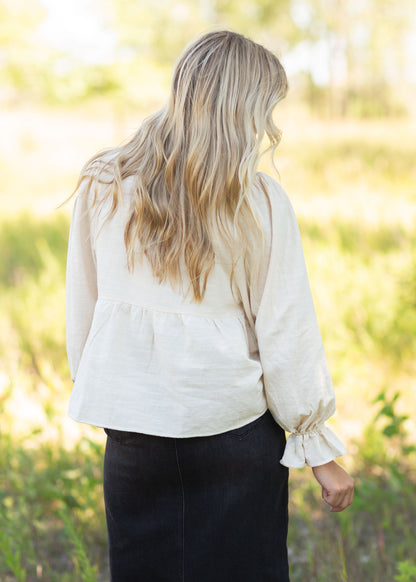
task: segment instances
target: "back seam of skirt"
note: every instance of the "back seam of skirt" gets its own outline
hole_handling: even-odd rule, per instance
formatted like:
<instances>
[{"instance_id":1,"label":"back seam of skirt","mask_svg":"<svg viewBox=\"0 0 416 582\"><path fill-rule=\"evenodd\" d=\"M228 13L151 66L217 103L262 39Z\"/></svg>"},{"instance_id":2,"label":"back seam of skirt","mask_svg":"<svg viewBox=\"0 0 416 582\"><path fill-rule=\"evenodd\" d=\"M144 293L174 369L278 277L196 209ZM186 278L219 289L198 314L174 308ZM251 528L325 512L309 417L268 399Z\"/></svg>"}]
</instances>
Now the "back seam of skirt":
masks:
<instances>
[{"instance_id":1,"label":"back seam of skirt","mask_svg":"<svg viewBox=\"0 0 416 582\"><path fill-rule=\"evenodd\" d=\"M175 449L177 466L179 474L180 481L182 494L182 573L181 582L185 582L185 522L185 497L183 481L179 460L177 444L177 439L175 439Z\"/></svg>"}]
</instances>

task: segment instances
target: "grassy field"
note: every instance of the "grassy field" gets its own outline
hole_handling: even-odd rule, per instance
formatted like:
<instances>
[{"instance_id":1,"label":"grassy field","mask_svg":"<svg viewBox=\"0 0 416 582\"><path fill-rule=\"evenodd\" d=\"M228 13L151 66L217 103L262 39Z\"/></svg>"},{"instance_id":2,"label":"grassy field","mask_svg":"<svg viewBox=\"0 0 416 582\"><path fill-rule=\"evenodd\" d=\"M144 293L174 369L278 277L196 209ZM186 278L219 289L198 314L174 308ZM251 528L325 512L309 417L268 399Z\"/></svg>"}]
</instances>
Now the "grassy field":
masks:
<instances>
[{"instance_id":1,"label":"grassy field","mask_svg":"<svg viewBox=\"0 0 416 582\"><path fill-rule=\"evenodd\" d=\"M416 164L415 124L409 120L363 123L309 120L282 107L280 124L285 135L276 157L281 181L291 198L299 219L314 298L337 394L338 412L331 424L348 445L349 454L341 461L356 477L355 505L342 514L329 514L309 470L291 471L291 487L289 548L293 581L416 582L414 550L416 535L416 418L414 401L416 369ZM101 480L104 438L101 430L78 425L65 417L71 385L65 351L64 293L66 245L72 204L56 210L75 185L77 173L89 155L130 135L141 118L104 111L70 111L18 110L0 113L3 135L0 145L0 380L0 578L1 582L42 580L50 582L109 581Z\"/></svg>"}]
</instances>

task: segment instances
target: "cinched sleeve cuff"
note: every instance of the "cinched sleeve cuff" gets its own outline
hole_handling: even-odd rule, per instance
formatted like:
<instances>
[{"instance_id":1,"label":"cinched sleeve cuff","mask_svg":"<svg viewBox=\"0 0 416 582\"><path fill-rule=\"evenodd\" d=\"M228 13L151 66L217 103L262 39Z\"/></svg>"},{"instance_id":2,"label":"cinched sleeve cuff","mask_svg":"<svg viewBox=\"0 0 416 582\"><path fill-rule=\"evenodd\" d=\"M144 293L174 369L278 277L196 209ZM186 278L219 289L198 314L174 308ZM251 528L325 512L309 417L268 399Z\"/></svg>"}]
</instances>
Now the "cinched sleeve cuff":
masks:
<instances>
[{"instance_id":1,"label":"cinched sleeve cuff","mask_svg":"<svg viewBox=\"0 0 416 582\"><path fill-rule=\"evenodd\" d=\"M284 465L290 468L303 468L306 464L312 467L323 465L346 453L345 447L342 443L329 427L324 424L317 429L303 433L293 433L288 437L284 454L280 462Z\"/></svg>"}]
</instances>

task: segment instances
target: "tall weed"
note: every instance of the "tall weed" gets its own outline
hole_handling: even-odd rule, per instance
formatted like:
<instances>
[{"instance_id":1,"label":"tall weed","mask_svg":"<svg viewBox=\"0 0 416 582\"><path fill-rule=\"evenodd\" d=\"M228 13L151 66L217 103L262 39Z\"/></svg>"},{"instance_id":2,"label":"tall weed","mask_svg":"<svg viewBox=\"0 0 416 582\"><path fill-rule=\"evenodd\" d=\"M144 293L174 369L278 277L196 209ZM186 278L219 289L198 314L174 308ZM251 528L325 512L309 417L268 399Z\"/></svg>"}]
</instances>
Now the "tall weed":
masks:
<instances>
[{"instance_id":1,"label":"tall weed","mask_svg":"<svg viewBox=\"0 0 416 582\"><path fill-rule=\"evenodd\" d=\"M75 528L69 516L65 510L60 510L59 515L64 525L64 532L70 543L72 548L72 558L75 565L75 573L85 582L96 582L97 578L97 566L93 566L87 556L84 544L79 532Z\"/></svg>"}]
</instances>

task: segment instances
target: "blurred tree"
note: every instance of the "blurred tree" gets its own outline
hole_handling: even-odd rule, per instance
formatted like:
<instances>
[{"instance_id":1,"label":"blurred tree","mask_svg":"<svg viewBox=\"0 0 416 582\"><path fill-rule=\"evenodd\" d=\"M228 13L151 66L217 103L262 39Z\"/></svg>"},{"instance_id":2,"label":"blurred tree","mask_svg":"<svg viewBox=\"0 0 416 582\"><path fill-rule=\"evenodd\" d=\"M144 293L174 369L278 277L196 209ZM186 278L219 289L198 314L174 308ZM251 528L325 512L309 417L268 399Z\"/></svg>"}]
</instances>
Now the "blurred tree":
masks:
<instances>
[{"instance_id":1,"label":"blurred tree","mask_svg":"<svg viewBox=\"0 0 416 582\"><path fill-rule=\"evenodd\" d=\"M35 81L32 68L37 66L37 56L34 52L33 32L45 17L46 12L39 0L28 2L24 0L0 0L0 21L2 25L0 29L0 83L1 89L0 98L11 98L10 91L14 96L18 92L22 98L31 89Z\"/></svg>"},{"instance_id":2,"label":"blurred tree","mask_svg":"<svg viewBox=\"0 0 416 582\"><path fill-rule=\"evenodd\" d=\"M45 102L49 104L68 102L72 103L96 95L110 95L120 90L120 81L117 74L117 69L110 64L88 64L62 51L50 47L41 40L38 34L39 26L47 16L47 12L39 0L0 0L0 21L3 25L0 29L0 101L15 105L30 101Z\"/></svg>"},{"instance_id":3,"label":"blurred tree","mask_svg":"<svg viewBox=\"0 0 416 582\"><path fill-rule=\"evenodd\" d=\"M154 84L167 89L167 81L175 61L186 44L195 36L203 31L219 27L229 28L250 36L279 53L292 47L299 39L299 32L290 15L290 5L292 0L196 0L160 0L157 11L151 0L107 0L107 5L112 13L113 25L118 34L119 42L118 64L124 69L123 77L126 84L126 93L132 101L147 102L143 92L144 87L149 85L149 74L153 74ZM148 96L147 101L155 97L154 93Z\"/></svg>"},{"instance_id":4,"label":"blurred tree","mask_svg":"<svg viewBox=\"0 0 416 582\"><path fill-rule=\"evenodd\" d=\"M51 103L74 102L97 96L111 97L116 109L120 110L131 105L149 109L164 99L173 62L190 39L202 31L223 27L241 32L299 63L303 63L303 94L312 110L337 115L380 116L400 112L400 92L408 80L414 54L406 54L416 31L416 14L412 0L360 0L356 2L345 0L160 0L155 7L153 0L87 0L99 19L105 13L106 25L117 33L118 43L113 60L96 64L83 60L83 55L56 50L46 44L37 34L38 27L47 14L40 0L0 0L0 100L17 103L30 99ZM74 44L77 37L74 29Z\"/></svg>"},{"instance_id":5,"label":"blurred tree","mask_svg":"<svg viewBox=\"0 0 416 582\"><path fill-rule=\"evenodd\" d=\"M194 34L206 25L198 3L187 0L180 2L169 0L159 0L157 10L151 0L143 0L139 2L132 0L109 0L113 16L113 24L118 34L120 43L120 57L126 61L141 58L152 61L159 66L170 65L175 58L180 47L184 46Z\"/></svg>"},{"instance_id":6,"label":"blurred tree","mask_svg":"<svg viewBox=\"0 0 416 582\"><path fill-rule=\"evenodd\" d=\"M291 15L292 0L216 0L212 2L206 2L213 6L212 10L216 24L222 24L249 36L256 40L267 39L268 46L276 51L288 50L301 40L300 32Z\"/></svg>"},{"instance_id":7,"label":"blurred tree","mask_svg":"<svg viewBox=\"0 0 416 582\"><path fill-rule=\"evenodd\" d=\"M292 0L180 0L161 0L158 4L158 10L154 10L154 4L149 0L143 0L139 3L134 0L109 0L114 16L115 27L119 33L122 46L126 49L152 55L156 59L170 65L185 45L195 35L214 26L221 26L232 29L255 38L267 36L280 44L280 49L289 47L299 40L299 31L292 18L290 12Z\"/></svg>"},{"instance_id":8,"label":"blurred tree","mask_svg":"<svg viewBox=\"0 0 416 582\"><path fill-rule=\"evenodd\" d=\"M413 0L361 0L357 3L346 0L293 0L293 9L295 17L304 34L304 39L313 47L323 42L326 46L326 63L321 63L321 67L327 67L327 86L325 90L317 91L313 84L309 87L310 102L323 108L322 96L326 101L326 105L330 114L369 116L378 116L398 113L400 109L399 100L393 98L392 86L399 83L405 83L408 66L406 58L407 42L412 30L416 29ZM316 100L318 93L321 99Z\"/></svg>"},{"instance_id":9,"label":"blurred tree","mask_svg":"<svg viewBox=\"0 0 416 582\"><path fill-rule=\"evenodd\" d=\"M114 25L119 34L121 55L139 72L150 64L162 67L166 74L185 44L200 31L222 26L241 32L266 45L279 54L302 48L310 61L305 67L304 96L313 110L326 111L331 115L379 116L398 113L401 109L400 100L392 89L392 85L404 82L409 65L405 57L408 38L411 30L416 28L412 5L414 0L362 0L355 2L344 0L197 0L161 0L156 11L151 0L109 0L114 16Z\"/></svg>"}]
</instances>

